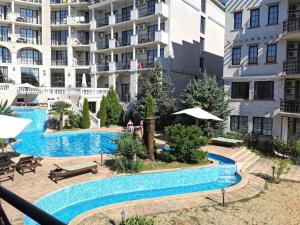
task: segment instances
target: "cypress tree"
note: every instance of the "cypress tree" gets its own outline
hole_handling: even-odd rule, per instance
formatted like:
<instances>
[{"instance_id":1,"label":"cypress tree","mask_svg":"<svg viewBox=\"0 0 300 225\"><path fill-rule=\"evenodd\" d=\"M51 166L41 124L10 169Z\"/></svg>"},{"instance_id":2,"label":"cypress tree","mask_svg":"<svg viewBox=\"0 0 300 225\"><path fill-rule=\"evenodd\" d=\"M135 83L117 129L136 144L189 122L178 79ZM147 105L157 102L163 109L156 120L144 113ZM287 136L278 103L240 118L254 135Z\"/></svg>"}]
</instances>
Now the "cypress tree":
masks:
<instances>
[{"instance_id":1,"label":"cypress tree","mask_svg":"<svg viewBox=\"0 0 300 225\"><path fill-rule=\"evenodd\" d=\"M106 97L104 96L103 95L100 106L100 110L98 111L97 116L100 119L101 123L101 127L104 127L106 125L107 117L107 106Z\"/></svg>"},{"instance_id":2,"label":"cypress tree","mask_svg":"<svg viewBox=\"0 0 300 225\"><path fill-rule=\"evenodd\" d=\"M107 108L107 122L110 124L117 124L119 123L123 112L123 108L121 104L119 102L118 96L116 92L113 88L110 88L106 98Z\"/></svg>"},{"instance_id":3,"label":"cypress tree","mask_svg":"<svg viewBox=\"0 0 300 225\"><path fill-rule=\"evenodd\" d=\"M83 105L82 120L81 127L84 129L89 129L91 125L89 113L89 106L88 101L85 97Z\"/></svg>"},{"instance_id":4,"label":"cypress tree","mask_svg":"<svg viewBox=\"0 0 300 225\"><path fill-rule=\"evenodd\" d=\"M145 118L153 118L155 114L155 103L153 98L151 94L149 92L146 99L146 107Z\"/></svg>"}]
</instances>

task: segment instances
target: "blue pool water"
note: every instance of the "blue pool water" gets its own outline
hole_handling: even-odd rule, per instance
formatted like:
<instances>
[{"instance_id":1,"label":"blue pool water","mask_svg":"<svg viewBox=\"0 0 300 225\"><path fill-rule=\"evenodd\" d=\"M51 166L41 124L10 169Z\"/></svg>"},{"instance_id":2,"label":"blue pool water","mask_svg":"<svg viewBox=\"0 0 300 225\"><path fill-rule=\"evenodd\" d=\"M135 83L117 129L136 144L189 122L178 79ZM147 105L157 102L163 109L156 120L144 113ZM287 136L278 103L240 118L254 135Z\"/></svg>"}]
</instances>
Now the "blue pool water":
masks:
<instances>
[{"instance_id":1,"label":"blue pool water","mask_svg":"<svg viewBox=\"0 0 300 225\"><path fill-rule=\"evenodd\" d=\"M39 156L58 157L81 156L100 154L100 153L111 154L115 152L117 147L113 140L121 135L117 133L101 132L71 132L51 134L43 135L46 128L46 121L47 117L46 110L27 108L16 108L15 110L20 117L31 119L32 123L27 127L24 130L17 138L22 140L14 145L14 148L17 152L29 155Z\"/></svg>"},{"instance_id":2,"label":"blue pool water","mask_svg":"<svg viewBox=\"0 0 300 225\"><path fill-rule=\"evenodd\" d=\"M242 178L236 172L236 166L234 161L228 159L217 155L210 154L209 157L219 161L219 164L215 166L204 168L189 169L167 172L141 174L125 176L119 176L82 183L61 189L38 200L35 204L65 223L69 223L73 219L79 215L96 208L112 204L135 200L182 194L219 189L229 187L239 182ZM38 224L26 216L25 221L25 225L34 225Z\"/></svg>"}]
</instances>

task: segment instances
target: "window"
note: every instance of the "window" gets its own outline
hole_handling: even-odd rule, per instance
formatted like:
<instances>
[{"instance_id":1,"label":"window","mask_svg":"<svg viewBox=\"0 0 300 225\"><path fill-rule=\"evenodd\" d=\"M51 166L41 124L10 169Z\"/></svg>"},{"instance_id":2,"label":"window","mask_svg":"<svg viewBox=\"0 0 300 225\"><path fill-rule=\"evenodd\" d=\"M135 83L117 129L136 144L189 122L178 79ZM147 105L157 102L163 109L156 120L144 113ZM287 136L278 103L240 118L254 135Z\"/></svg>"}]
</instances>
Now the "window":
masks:
<instances>
[{"instance_id":1,"label":"window","mask_svg":"<svg viewBox=\"0 0 300 225\"><path fill-rule=\"evenodd\" d=\"M240 65L241 57L241 47L236 47L232 49L232 65Z\"/></svg>"},{"instance_id":2,"label":"window","mask_svg":"<svg viewBox=\"0 0 300 225\"><path fill-rule=\"evenodd\" d=\"M54 45L67 45L67 43L68 31L66 30L62 30L58 31L51 31L51 44Z\"/></svg>"},{"instance_id":3,"label":"window","mask_svg":"<svg viewBox=\"0 0 300 225\"><path fill-rule=\"evenodd\" d=\"M252 9L250 13L250 26L251 28L258 27L259 27L260 23L260 9Z\"/></svg>"},{"instance_id":4,"label":"window","mask_svg":"<svg viewBox=\"0 0 300 225\"><path fill-rule=\"evenodd\" d=\"M148 11L148 15L151 15L155 13L155 0L151 0L149 1L148 2L148 7L147 5Z\"/></svg>"},{"instance_id":5,"label":"window","mask_svg":"<svg viewBox=\"0 0 300 225\"><path fill-rule=\"evenodd\" d=\"M38 35L38 30L29 29L25 28L20 28L20 34L21 38L22 38L27 42L25 43L33 44L37 44L39 43L38 39L39 33Z\"/></svg>"},{"instance_id":6,"label":"window","mask_svg":"<svg viewBox=\"0 0 300 225\"><path fill-rule=\"evenodd\" d=\"M263 100L273 100L274 94L274 82L272 81L255 81L255 88L254 95L254 99Z\"/></svg>"},{"instance_id":7,"label":"window","mask_svg":"<svg viewBox=\"0 0 300 225\"><path fill-rule=\"evenodd\" d=\"M201 0L201 10L204 14L206 11L206 0Z\"/></svg>"},{"instance_id":8,"label":"window","mask_svg":"<svg viewBox=\"0 0 300 225\"><path fill-rule=\"evenodd\" d=\"M242 12L238 12L234 13L234 29L241 29L242 27Z\"/></svg>"},{"instance_id":9,"label":"window","mask_svg":"<svg viewBox=\"0 0 300 225\"><path fill-rule=\"evenodd\" d=\"M204 58L202 57L200 57L200 61L199 64L200 68L200 72L203 73L204 71Z\"/></svg>"},{"instance_id":10,"label":"window","mask_svg":"<svg viewBox=\"0 0 300 225\"><path fill-rule=\"evenodd\" d=\"M88 102L89 110L90 111L93 113L96 113L96 102Z\"/></svg>"},{"instance_id":11,"label":"window","mask_svg":"<svg viewBox=\"0 0 300 225\"><path fill-rule=\"evenodd\" d=\"M18 58L20 63L22 64L26 64L41 65L42 63L42 57L41 53L37 50L33 49L21 49L18 54Z\"/></svg>"},{"instance_id":12,"label":"window","mask_svg":"<svg viewBox=\"0 0 300 225\"><path fill-rule=\"evenodd\" d=\"M51 87L65 87L65 78L64 69L51 69Z\"/></svg>"},{"instance_id":13,"label":"window","mask_svg":"<svg viewBox=\"0 0 300 225\"><path fill-rule=\"evenodd\" d=\"M268 25L273 25L278 24L279 9L279 5L271 5L273 6L269 6L268 13Z\"/></svg>"},{"instance_id":14,"label":"window","mask_svg":"<svg viewBox=\"0 0 300 225\"><path fill-rule=\"evenodd\" d=\"M272 118L254 117L253 120L253 134L262 135L266 135L271 136L272 134L272 130L273 120Z\"/></svg>"},{"instance_id":15,"label":"window","mask_svg":"<svg viewBox=\"0 0 300 225\"><path fill-rule=\"evenodd\" d=\"M0 47L0 62L3 63L10 63L10 54L9 50L5 47Z\"/></svg>"},{"instance_id":16,"label":"window","mask_svg":"<svg viewBox=\"0 0 300 225\"><path fill-rule=\"evenodd\" d=\"M52 66L53 65L68 65L68 62L67 51L63 50L64 51L53 51L51 55Z\"/></svg>"},{"instance_id":17,"label":"window","mask_svg":"<svg viewBox=\"0 0 300 225\"><path fill-rule=\"evenodd\" d=\"M231 98L234 99L249 99L249 82L232 82L231 93Z\"/></svg>"},{"instance_id":18,"label":"window","mask_svg":"<svg viewBox=\"0 0 300 225\"><path fill-rule=\"evenodd\" d=\"M120 44L119 42L120 46L125 46L130 45L131 37L132 33L133 35L133 30L126 30L128 31L123 31L122 34L122 40Z\"/></svg>"},{"instance_id":19,"label":"window","mask_svg":"<svg viewBox=\"0 0 300 225\"><path fill-rule=\"evenodd\" d=\"M251 64L257 64L258 62L258 46L249 46L249 56L248 63Z\"/></svg>"},{"instance_id":20,"label":"window","mask_svg":"<svg viewBox=\"0 0 300 225\"><path fill-rule=\"evenodd\" d=\"M205 40L204 38L200 38L200 53L204 52Z\"/></svg>"},{"instance_id":21,"label":"window","mask_svg":"<svg viewBox=\"0 0 300 225\"><path fill-rule=\"evenodd\" d=\"M9 41L8 35L9 31L9 28L5 26L0 26L0 41L7 42Z\"/></svg>"},{"instance_id":22,"label":"window","mask_svg":"<svg viewBox=\"0 0 300 225\"><path fill-rule=\"evenodd\" d=\"M267 46L267 50L266 63L276 63L277 59L277 44L270 44L268 45Z\"/></svg>"},{"instance_id":23,"label":"window","mask_svg":"<svg viewBox=\"0 0 300 225\"><path fill-rule=\"evenodd\" d=\"M8 9L7 11L7 6L5 5L0 5L0 19L5 20L7 19L7 13Z\"/></svg>"},{"instance_id":24,"label":"window","mask_svg":"<svg viewBox=\"0 0 300 225\"><path fill-rule=\"evenodd\" d=\"M67 22L68 11L66 10L62 10L58 11L52 11L51 14L51 24L66 24Z\"/></svg>"},{"instance_id":25,"label":"window","mask_svg":"<svg viewBox=\"0 0 300 225\"><path fill-rule=\"evenodd\" d=\"M128 6L130 7L122 8L122 22L124 22L130 20L131 16L131 14L132 6Z\"/></svg>"},{"instance_id":26,"label":"window","mask_svg":"<svg viewBox=\"0 0 300 225\"><path fill-rule=\"evenodd\" d=\"M80 69L76 70L76 87L83 87L83 74L85 74L86 79L85 83L86 82L87 87L91 87L91 78L90 71L85 69Z\"/></svg>"},{"instance_id":27,"label":"window","mask_svg":"<svg viewBox=\"0 0 300 225\"><path fill-rule=\"evenodd\" d=\"M149 63L153 63L151 64L155 63L156 58L158 57L157 50L158 49L154 49L152 50L148 50L147 53L147 62ZM164 50L162 47L160 50L160 57L163 58L164 56Z\"/></svg>"},{"instance_id":28,"label":"window","mask_svg":"<svg viewBox=\"0 0 300 225\"><path fill-rule=\"evenodd\" d=\"M202 17L201 15L201 23L200 32L203 34L205 34L206 21L205 17Z\"/></svg>"},{"instance_id":29,"label":"window","mask_svg":"<svg viewBox=\"0 0 300 225\"><path fill-rule=\"evenodd\" d=\"M6 83L8 80L8 67L6 67L0 66L0 83Z\"/></svg>"},{"instance_id":30,"label":"window","mask_svg":"<svg viewBox=\"0 0 300 225\"><path fill-rule=\"evenodd\" d=\"M39 69L37 68L27 68L22 67L21 70L21 84L28 83L35 86L39 86Z\"/></svg>"},{"instance_id":31,"label":"window","mask_svg":"<svg viewBox=\"0 0 300 225\"><path fill-rule=\"evenodd\" d=\"M21 17L25 18L25 22L29 23L33 23L37 24L39 23L38 18L38 11L36 10L27 9L23 8L20 8L20 17Z\"/></svg>"},{"instance_id":32,"label":"window","mask_svg":"<svg viewBox=\"0 0 300 225\"><path fill-rule=\"evenodd\" d=\"M247 133L248 131L248 117L246 116L230 116L230 131L235 132Z\"/></svg>"}]
</instances>

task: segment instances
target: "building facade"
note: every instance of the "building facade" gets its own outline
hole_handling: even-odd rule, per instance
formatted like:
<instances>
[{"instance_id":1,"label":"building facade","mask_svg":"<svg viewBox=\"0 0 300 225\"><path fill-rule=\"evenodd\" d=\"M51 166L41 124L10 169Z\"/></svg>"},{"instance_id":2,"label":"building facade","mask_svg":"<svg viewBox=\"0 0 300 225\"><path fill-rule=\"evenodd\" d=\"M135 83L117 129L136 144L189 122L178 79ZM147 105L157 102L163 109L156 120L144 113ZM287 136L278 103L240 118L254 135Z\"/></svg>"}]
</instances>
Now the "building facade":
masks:
<instances>
[{"instance_id":1,"label":"building facade","mask_svg":"<svg viewBox=\"0 0 300 225\"><path fill-rule=\"evenodd\" d=\"M231 113L228 123L227 130L234 132L248 132L261 137L278 137L287 142L296 139L300 138L300 103L300 81L299 76L300 72L299 68L300 32L299 28L300 20L300 1L284 0L279 1L271 0L261 0L257 1L243 0L239 1L231 0L226 4L226 20L224 74L225 89L228 94L228 99L230 103Z\"/></svg>"},{"instance_id":2,"label":"building facade","mask_svg":"<svg viewBox=\"0 0 300 225\"><path fill-rule=\"evenodd\" d=\"M99 98L97 89L105 89L112 87L116 89L121 101L128 102L137 95L140 76L153 67L154 63L159 62L165 72L171 80L178 95L182 91L189 80L199 75L199 60L203 50L200 51L200 39L206 38L205 49L205 54L210 53L222 58L219 48L223 48L223 43L217 40L223 35L222 25L225 10L219 2L214 0L172 0L59 0L1 0L0 5L0 83L30 84L40 88L52 88L58 90L62 89L93 88L93 96L88 96L90 102L94 101L95 108L99 108ZM214 35L218 44L210 42L210 35L214 30L221 35ZM209 63L204 60L203 68L209 68ZM204 22L199 18L207 18Z\"/></svg>"}]
</instances>

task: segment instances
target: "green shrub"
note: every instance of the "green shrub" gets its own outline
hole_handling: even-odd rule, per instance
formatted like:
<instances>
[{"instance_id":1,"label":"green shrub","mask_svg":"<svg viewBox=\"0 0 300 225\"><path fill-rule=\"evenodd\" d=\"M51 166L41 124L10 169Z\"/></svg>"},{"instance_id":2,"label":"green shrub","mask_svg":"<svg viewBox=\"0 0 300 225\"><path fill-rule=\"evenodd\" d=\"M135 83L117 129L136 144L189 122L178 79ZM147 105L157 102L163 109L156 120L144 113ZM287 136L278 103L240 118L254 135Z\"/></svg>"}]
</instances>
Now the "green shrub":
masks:
<instances>
[{"instance_id":1,"label":"green shrub","mask_svg":"<svg viewBox=\"0 0 300 225\"><path fill-rule=\"evenodd\" d=\"M116 141L117 145L118 145L116 153L116 163L115 165L117 172L122 173L135 173L140 172L141 169L143 164L141 160L139 158L145 157L145 148L140 140L136 138L131 134L124 134L121 138Z\"/></svg>"},{"instance_id":2,"label":"green shrub","mask_svg":"<svg viewBox=\"0 0 300 225\"><path fill-rule=\"evenodd\" d=\"M122 119L123 111L122 105L120 104L116 91L112 88L111 87L106 97L107 109L107 123L110 124L119 124Z\"/></svg>"},{"instance_id":3,"label":"green shrub","mask_svg":"<svg viewBox=\"0 0 300 225\"><path fill-rule=\"evenodd\" d=\"M126 219L122 225L155 225L153 218L149 218L142 216L136 216Z\"/></svg>"},{"instance_id":4,"label":"green shrub","mask_svg":"<svg viewBox=\"0 0 300 225\"><path fill-rule=\"evenodd\" d=\"M296 141L295 141L292 147L292 150L293 156L299 159L300 157L300 140Z\"/></svg>"},{"instance_id":5,"label":"green shrub","mask_svg":"<svg viewBox=\"0 0 300 225\"><path fill-rule=\"evenodd\" d=\"M206 158L207 158L207 153L203 153L199 154L198 152L202 152L199 147L206 145L208 141L206 137L203 136L203 132L199 127L195 126L186 126L179 124L178 124L167 127L165 130L167 142L169 143L171 147L176 148L172 153L176 157L178 161L186 163L196 163Z\"/></svg>"},{"instance_id":6,"label":"green shrub","mask_svg":"<svg viewBox=\"0 0 300 225\"><path fill-rule=\"evenodd\" d=\"M169 163L173 162L177 160L176 156L167 151L162 151L161 153L160 151L157 155L157 158L162 161L165 162Z\"/></svg>"},{"instance_id":7,"label":"green shrub","mask_svg":"<svg viewBox=\"0 0 300 225\"><path fill-rule=\"evenodd\" d=\"M102 127L106 126L107 118L107 103L106 98L107 97L103 96L100 104L100 109L97 114L97 117L100 119L101 123L101 127Z\"/></svg>"},{"instance_id":8,"label":"green shrub","mask_svg":"<svg viewBox=\"0 0 300 225\"><path fill-rule=\"evenodd\" d=\"M155 114L155 103L153 98L151 94L148 94L146 100L146 107L145 118L153 118Z\"/></svg>"},{"instance_id":9,"label":"green shrub","mask_svg":"<svg viewBox=\"0 0 300 225\"><path fill-rule=\"evenodd\" d=\"M89 111L89 106L88 101L85 97L83 105L82 119L81 124L81 128L85 129L89 129L91 125Z\"/></svg>"},{"instance_id":10,"label":"green shrub","mask_svg":"<svg viewBox=\"0 0 300 225\"><path fill-rule=\"evenodd\" d=\"M245 134L241 133L237 133L227 132L226 134L222 134L221 137L232 139L239 140L244 140Z\"/></svg>"},{"instance_id":11,"label":"green shrub","mask_svg":"<svg viewBox=\"0 0 300 225\"><path fill-rule=\"evenodd\" d=\"M280 183L281 181L281 179L282 175L286 175L289 171L290 170L289 163L290 165L289 160L285 159L276 159L274 160L275 164L275 173L274 182L276 183Z\"/></svg>"},{"instance_id":12,"label":"green shrub","mask_svg":"<svg viewBox=\"0 0 300 225\"><path fill-rule=\"evenodd\" d=\"M71 128L79 128L80 126L81 117L76 114L72 112L70 112L69 115L69 121Z\"/></svg>"}]
</instances>

